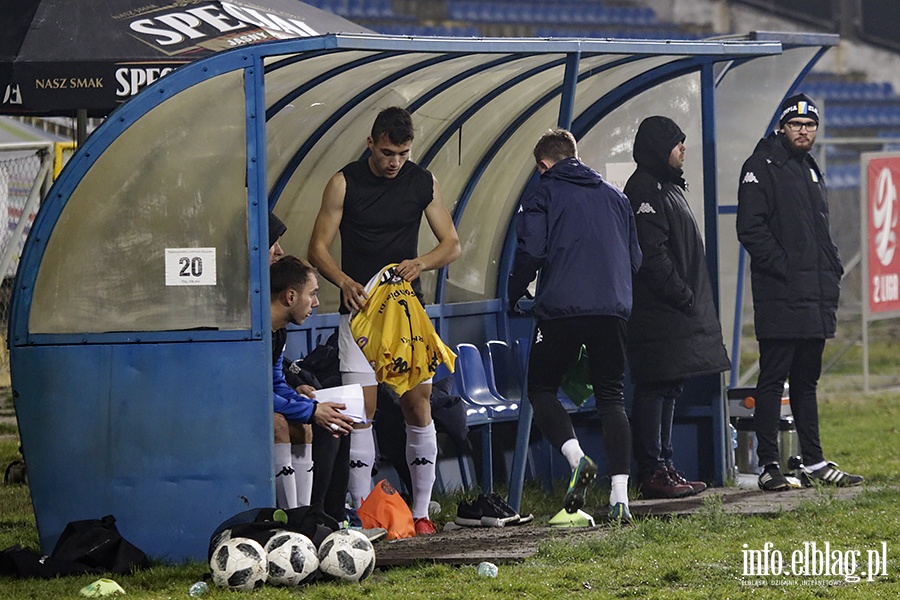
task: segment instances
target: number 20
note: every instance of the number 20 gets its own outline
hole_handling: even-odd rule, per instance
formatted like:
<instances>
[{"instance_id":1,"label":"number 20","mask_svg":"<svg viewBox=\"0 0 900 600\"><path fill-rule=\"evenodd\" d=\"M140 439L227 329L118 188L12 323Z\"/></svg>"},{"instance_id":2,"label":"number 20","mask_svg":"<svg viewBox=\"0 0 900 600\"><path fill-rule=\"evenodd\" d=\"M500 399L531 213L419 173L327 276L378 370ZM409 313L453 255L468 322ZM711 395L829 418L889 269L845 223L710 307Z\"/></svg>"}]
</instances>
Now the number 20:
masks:
<instances>
[{"instance_id":1,"label":"number 20","mask_svg":"<svg viewBox=\"0 0 900 600\"><path fill-rule=\"evenodd\" d=\"M181 269L178 276L185 277L200 277L203 272L203 262L201 257L180 257L179 262Z\"/></svg>"}]
</instances>

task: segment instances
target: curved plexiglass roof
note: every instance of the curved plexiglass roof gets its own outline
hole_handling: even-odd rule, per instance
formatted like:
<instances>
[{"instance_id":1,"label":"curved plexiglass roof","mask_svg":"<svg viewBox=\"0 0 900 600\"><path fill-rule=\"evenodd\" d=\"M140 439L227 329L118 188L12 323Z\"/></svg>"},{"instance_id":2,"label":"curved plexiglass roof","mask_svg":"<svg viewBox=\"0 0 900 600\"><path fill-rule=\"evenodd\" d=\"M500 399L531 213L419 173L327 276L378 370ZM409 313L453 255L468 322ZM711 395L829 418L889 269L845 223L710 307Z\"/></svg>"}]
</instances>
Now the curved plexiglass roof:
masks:
<instances>
[{"instance_id":1,"label":"curved plexiglass roof","mask_svg":"<svg viewBox=\"0 0 900 600\"><path fill-rule=\"evenodd\" d=\"M699 71L715 63L781 54L779 41L632 41L626 40L424 39L353 35L331 35L257 45L224 53L179 69L116 111L68 166L34 228L46 235L31 237L22 264L38 271L32 288L25 275L23 296L31 302L27 335L187 330L222 332L251 329L253 293L264 279L257 224L269 205L289 227L282 242L287 252L304 256L325 183L334 172L363 154L373 117L386 106L399 105L412 110L416 129L413 159L434 172L459 230L463 256L448 269L424 277L427 302L459 302L495 298L500 257L511 213L534 171L530 148L541 132L558 124L572 127L578 137L592 141L582 154L603 154L603 145L623 142L589 134L634 97L643 97L646 110L669 115L671 95L653 92L661 84L677 80L680 97L699 101ZM215 288L162 286L163 256L168 248L216 248L217 280ZM321 313L337 310L337 289L323 284ZM425 224L419 242L426 251L436 242ZM633 136L633 123L622 130Z\"/></svg>"}]
</instances>

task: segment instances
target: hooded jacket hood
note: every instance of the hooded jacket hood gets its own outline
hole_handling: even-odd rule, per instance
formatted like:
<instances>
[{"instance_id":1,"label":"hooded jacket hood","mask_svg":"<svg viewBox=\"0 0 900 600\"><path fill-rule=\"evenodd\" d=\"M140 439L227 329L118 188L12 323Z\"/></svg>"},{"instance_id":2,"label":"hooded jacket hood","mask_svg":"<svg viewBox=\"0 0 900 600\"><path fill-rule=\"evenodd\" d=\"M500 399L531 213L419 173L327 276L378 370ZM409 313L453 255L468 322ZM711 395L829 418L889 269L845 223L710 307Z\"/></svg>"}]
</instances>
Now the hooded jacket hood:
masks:
<instances>
[{"instance_id":1,"label":"hooded jacket hood","mask_svg":"<svg viewBox=\"0 0 900 600\"><path fill-rule=\"evenodd\" d=\"M669 165L669 157L673 148L679 143L684 141L686 137L684 133L672 119L662 116L651 116L642 121L636 134L633 152L633 158L638 165L648 170L661 181L668 181L683 184L682 170L674 168Z\"/></svg>"},{"instance_id":2,"label":"hooded jacket hood","mask_svg":"<svg viewBox=\"0 0 900 600\"><path fill-rule=\"evenodd\" d=\"M595 186L601 184L603 181L600 174L583 163L575 157L571 157L557 162L548 170L543 173L541 177L560 180L584 186Z\"/></svg>"}]
</instances>

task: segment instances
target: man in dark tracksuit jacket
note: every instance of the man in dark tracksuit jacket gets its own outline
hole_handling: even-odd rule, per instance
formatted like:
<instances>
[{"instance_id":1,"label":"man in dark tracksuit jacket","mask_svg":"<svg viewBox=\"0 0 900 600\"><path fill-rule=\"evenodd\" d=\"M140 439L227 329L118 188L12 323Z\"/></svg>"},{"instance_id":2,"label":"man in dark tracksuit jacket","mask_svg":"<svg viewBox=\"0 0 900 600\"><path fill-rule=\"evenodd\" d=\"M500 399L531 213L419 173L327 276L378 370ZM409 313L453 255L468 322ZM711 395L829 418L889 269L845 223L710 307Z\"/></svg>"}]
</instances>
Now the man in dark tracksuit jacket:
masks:
<instances>
[{"instance_id":1,"label":"man in dark tracksuit jacket","mask_svg":"<svg viewBox=\"0 0 900 600\"><path fill-rule=\"evenodd\" d=\"M809 98L801 94L786 99L781 106L779 130L762 139L742 168L738 196L737 232L739 240L750 255L755 327L760 351L760 372L757 383L754 424L758 440L758 458L763 470L759 478L759 488L768 491L786 490L791 486L779 469L777 439L780 416L780 401L785 380L790 380L790 403L798 434L803 464L802 478L806 484L815 479L823 483L843 486L860 484L864 478L843 472L824 459L819 437L816 387L820 375L825 339L834 337L843 266L830 235L825 185L821 170L809 152L814 144L819 120L818 110Z\"/></svg>"},{"instance_id":2,"label":"man in dark tracksuit jacket","mask_svg":"<svg viewBox=\"0 0 900 600\"><path fill-rule=\"evenodd\" d=\"M611 519L629 520L627 486L630 467L630 428L624 406L624 375L626 324L632 305L631 277L640 265L641 255L630 205L626 197L578 159L575 139L570 132L558 128L543 135L533 151L541 177L524 195L516 221L518 245L508 284L510 302L520 299L540 268L541 274L534 305L537 326L530 353L528 372L528 393L535 412L535 421L555 448L560 449L574 471L563 503L566 511L573 514L583 505L587 487L597 474L597 465L582 451L568 414L556 396L565 372L576 363L581 345L587 346L589 369L612 480Z\"/></svg>"},{"instance_id":3,"label":"man in dark tracksuit jacket","mask_svg":"<svg viewBox=\"0 0 900 600\"><path fill-rule=\"evenodd\" d=\"M672 427L676 399L681 395L685 378L721 373L730 367L714 302L702 236L685 197L686 184L682 176L685 135L675 122L664 116L652 116L643 120L636 135L633 152L637 168L626 184L624 191L633 208L643 258L640 270L634 277L634 305L628 325L628 360L635 387L631 421L642 496L646 498L671 498L692 495L706 489L704 482L689 482L673 465Z\"/></svg>"}]
</instances>

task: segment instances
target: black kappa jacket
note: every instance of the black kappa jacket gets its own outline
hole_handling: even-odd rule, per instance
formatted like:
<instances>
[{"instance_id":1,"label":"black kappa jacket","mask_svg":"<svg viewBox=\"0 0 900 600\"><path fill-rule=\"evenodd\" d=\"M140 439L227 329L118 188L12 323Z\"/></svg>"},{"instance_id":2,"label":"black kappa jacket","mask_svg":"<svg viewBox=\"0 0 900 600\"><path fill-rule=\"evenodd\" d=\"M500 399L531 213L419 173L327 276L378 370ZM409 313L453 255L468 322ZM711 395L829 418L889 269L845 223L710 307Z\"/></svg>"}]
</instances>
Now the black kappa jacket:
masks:
<instances>
[{"instance_id":1,"label":"black kappa jacket","mask_svg":"<svg viewBox=\"0 0 900 600\"><path fill-rule=\"evenodd\" d=\"M824 177L815 160L808 153L793 155L782 134L774 132L761 140L742 167L738 195L737 233L740 241L749 254L757 339L824 339L834 337L843 266L830 234Z\"/></svg>"},{"instance_id":2,"label":"black kappa jacket","mask_svg":"<svg viewBox=\"0 0 900 600\"><path fill-rule=\"evenodd\" d=\"M688 377L723 372L730 367L713 298L702 237L684 194L685 184L681 170L671 168L668 163L670 152L685 137L676 123L665 117L652 117L644 121L636 136L633 154L638 167L628 181L624 190L634 210L639 242L644 256L640 270L634 276L632 313L628 326L628 358L633 380L637 383L683 379Z\"/></svg>"}]
</instances>

